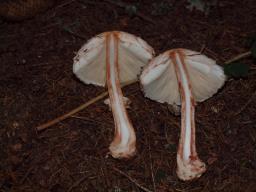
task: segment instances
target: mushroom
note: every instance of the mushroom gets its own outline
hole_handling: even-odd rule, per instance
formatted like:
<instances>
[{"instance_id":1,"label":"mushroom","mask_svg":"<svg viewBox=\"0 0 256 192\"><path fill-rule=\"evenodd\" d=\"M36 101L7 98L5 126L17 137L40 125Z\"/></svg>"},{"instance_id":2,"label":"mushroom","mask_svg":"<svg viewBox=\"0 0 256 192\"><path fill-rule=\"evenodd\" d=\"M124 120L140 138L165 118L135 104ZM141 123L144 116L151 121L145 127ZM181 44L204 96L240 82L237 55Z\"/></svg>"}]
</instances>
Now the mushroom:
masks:
<instances>
[{"instance_id":1,"label":"mushroom","mask_svg":"<svg viewBox=\"0 0 256 192\"><path fill-rule=\"evenodd\" d=\"M175 105L181 105L181 132L177 155L177 175L182 180L191 180L200 176L205 172L206 168L205 163L202 162L197 155L195 139L195 123L194 114L196 101L201 102L207 99L216 93L219 88L225 83L225 76L222 68L217 65L215 61L201 54L201 53L185 49L174 49L165 52L152 60L144 69L140 77L140 79L145 96L161 103L167 102L168 104Z\"/></svg>"},{"instance_id":2,"label":"mushroom","mask_svg":"<svg viewBox=\"0 0 256 192\"><path fill-rule=\"evenodd\" d=\"M109 148L111 155L115 158L127 158L134 155L136 151L136 137L134 129L129 119L125 107L128 102L126 98L124 98L121 89L120 84L135 80L137 79L142 67L152 59L154 53L153 48L140 38L128 33L117 31L110 32L105 32L94 37L87 42L78 52L74 59L73 72L81 81L87 84L92 84L101 86L105 86L107 84L109 95L109 101L105 102L110 104L115 124L115 133L114 138Z\"/></svg>"}]
</instances>

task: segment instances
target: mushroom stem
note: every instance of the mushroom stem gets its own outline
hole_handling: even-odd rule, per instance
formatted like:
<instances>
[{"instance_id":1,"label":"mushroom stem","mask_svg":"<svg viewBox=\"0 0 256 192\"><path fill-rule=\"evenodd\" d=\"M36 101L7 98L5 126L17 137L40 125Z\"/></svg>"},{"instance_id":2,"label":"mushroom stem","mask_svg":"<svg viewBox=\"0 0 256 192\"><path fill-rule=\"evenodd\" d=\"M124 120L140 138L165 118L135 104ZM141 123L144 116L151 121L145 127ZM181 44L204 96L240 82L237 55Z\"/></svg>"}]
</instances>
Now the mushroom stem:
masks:
<instances>
[{"instance_id":1,"label":"mushroom stem","mask_svg":"<svg viewBox=\"0 0 256 192\"><path fill-rule=\"evenodd\" d=\"M134 129L128 117L123 100L123 96L122 91L120 86L119 75L119 66L118 49L119 43L118 34L114 33L108 33L106 39L106 65L107 71L106 73L108 90L109 94L111 108L113 113L113 117L115 122L115 135L113 140L109 148L112 156L115 158L126 158L131 156L135 154L136 148L136 137Z\"/></svg>"},{"instance_id":2,"label":"mushroom stem","mask_svg":"<svg viewBox=\"0 0 256 192\"><path fill-rule=\"evenodd\" d=\"M191 85L187 69L184 60L184 55L182 51L178 50L170 53L170 58L172 59L175 66L175 70L177 77L181 98L182 111L181 114L181 132L177 156L177 174L180 179L185 180L189 180L202 176L200 175L206 171L205 165L199 158L196 151L195 134L195 121L194 117L195 105L195 101L192 94Z\"/></svg>"}]
</instances>

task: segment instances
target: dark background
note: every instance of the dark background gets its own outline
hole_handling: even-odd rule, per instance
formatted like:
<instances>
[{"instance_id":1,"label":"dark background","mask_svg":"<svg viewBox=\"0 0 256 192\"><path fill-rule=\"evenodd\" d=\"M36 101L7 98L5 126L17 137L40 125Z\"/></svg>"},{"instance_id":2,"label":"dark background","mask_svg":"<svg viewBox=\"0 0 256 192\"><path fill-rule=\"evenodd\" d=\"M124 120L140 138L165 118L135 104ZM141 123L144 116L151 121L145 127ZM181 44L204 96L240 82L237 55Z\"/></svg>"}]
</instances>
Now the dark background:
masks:
<instances>
[{"instance_id":1,"label":"dark background","mask_svg":"<svg viewBox=\"0 0 256 192\"><path fill-rule=\"evenodd\" d=\"M121 30L140 36L155 48L157 54L169 49L182 47L198 51L216 60L220 65L239 54L248 51L246 44L247 38L256 32L256 0L223 0L211 5L206 13L196 9L189 10L187 1L170 0L162 1L144 0L123 2L133 6L122 6L106 1L81 1L59 0L53 7L29 19L17 22L0 20L0 172L0 191L34 191L41 192L84 191L135 192L142 191L136 183L152 191L210 191L251 192L256 191L256 101L256 66L252 58L245 59L241 62L251 67L249 73L245 78L229 78L224 87L213 97L202 103L198 103L196 110L197 146L199 157L208 164L206 173L196 180L189 182L181 182L176 175L176 153L180 128L180 117L171 115L166 104L159 104L143 97L138 83L124 88L124 94L130 98L133 103L128 111L130 118L136 130L138 155L129 160L116 160L106 156L109 145L113 137L114 126L112 114L101 100L70 118L39 133L34 130L37 126L69 111L101 93L106 89L90 85L85 85L75 78L72 72L73 58L81 46L90 38L104 31ZM117 169L129 175L133 182L119 173Z\"/></svg>"}]
</instances>

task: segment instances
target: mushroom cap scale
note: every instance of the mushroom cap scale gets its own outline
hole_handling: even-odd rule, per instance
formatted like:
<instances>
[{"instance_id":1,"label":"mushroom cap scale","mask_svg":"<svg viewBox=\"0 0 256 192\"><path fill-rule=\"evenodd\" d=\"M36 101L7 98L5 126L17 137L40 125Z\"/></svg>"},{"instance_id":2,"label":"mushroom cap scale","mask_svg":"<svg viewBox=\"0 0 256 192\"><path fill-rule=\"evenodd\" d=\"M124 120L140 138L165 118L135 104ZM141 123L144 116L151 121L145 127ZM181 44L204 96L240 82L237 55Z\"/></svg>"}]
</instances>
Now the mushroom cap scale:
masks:
<instances>
[{"instance_id":1,"label":"mushroom cap scale","mask_svg":"<svg viewBox=\"0 0 256 192\"><path fill-rule=\"evenodd\" d=\"M217 65L215 61L197 52L185 49L174 49L165 52L157 57L151 60L149 64L145 67L140 77L140 80L146 97L157 101L161 103L168 102L166 103L172 104L181 105L180 95L178 83L173 62L174 57L171 56L175 53L178 54L181 59L182 57L186 66L190 81L191 85L192 93L195 101L201 102L209 98L217 92L220 87L224 84L226 78L223 71L221 67Z\"/></svg>"},{"instance_id":2,"label":"mushroom cap scale","mask_svg":"<svg viewBox=\"0 0 256 192\"><path fill-rule=\"evenodd\" d=\"M93 84L101 86L105 86L106 82L106 37L112 34L113 36L118 39L118 55L119 71L120 83L123 83L137 79L137 75L140 73L141 69L153 56L154 52L152 47L148 45L145 41L140 38L128 33L124 32L117 31L108 32L102 33L96 36L91 39L84 45L80 49L74 59L73 71L79 79L83 82L87 84Z\"/></svg>"}]
</instances>

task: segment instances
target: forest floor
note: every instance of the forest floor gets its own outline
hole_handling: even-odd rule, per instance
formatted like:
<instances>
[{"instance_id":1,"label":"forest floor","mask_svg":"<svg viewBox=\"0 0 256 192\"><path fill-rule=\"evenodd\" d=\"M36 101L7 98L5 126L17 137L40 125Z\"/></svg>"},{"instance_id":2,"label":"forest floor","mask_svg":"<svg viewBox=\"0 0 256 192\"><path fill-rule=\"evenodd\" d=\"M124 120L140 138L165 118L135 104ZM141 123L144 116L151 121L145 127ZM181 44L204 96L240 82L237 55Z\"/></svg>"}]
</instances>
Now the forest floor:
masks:
<instances>
[{"instance_id":1,"label":"forest floor","mask_svg":"<svg viewBox=\"0 0 256 192\"><path fill-rule=\"evenodd\" d=\"M36 131L37 126L68 112L103 92L105 88L82 84L72 73L73 58L81 46L90 38L102 32L114 30L125 31L139 36L148 42L155 50L157 54L169 49L182 47L198 51L216 60L218 64L223 65L225 61L247 51L246 40L256 32L256 2L252 0L224 0L211 7L207 13L195 9L189 10L186 1L169 0L156 2L152 0L122 1L134 5L126 9L108 1L87 1L66 0L57 2L54 7L30 19L19 22L0 21L0 128L0 191L26 192L35 191L40 192L85 191L134 192L143 191L143 187L154 192L177 191L188 192L192 191L217 192L225 191L236 192L256 192L256 65L252 58L243 59L243 63L250 66L249 74L245 78L237 79L229 78L223 88L213 97L196 105L197 148L199 156L207 165L207 171L197 180L186 182L178 180L176 173L176 154L180 131L180 116L175 116L170 113L166 104L160 104L144 97L137 83L124 88L123 93L133 102L128 112L137 134L137 155L130 160L118 160L106 155L114 133L114 124L112 114L102 100L97 102L69 118L40 132Z\"/></svg>"}]
</instances>

